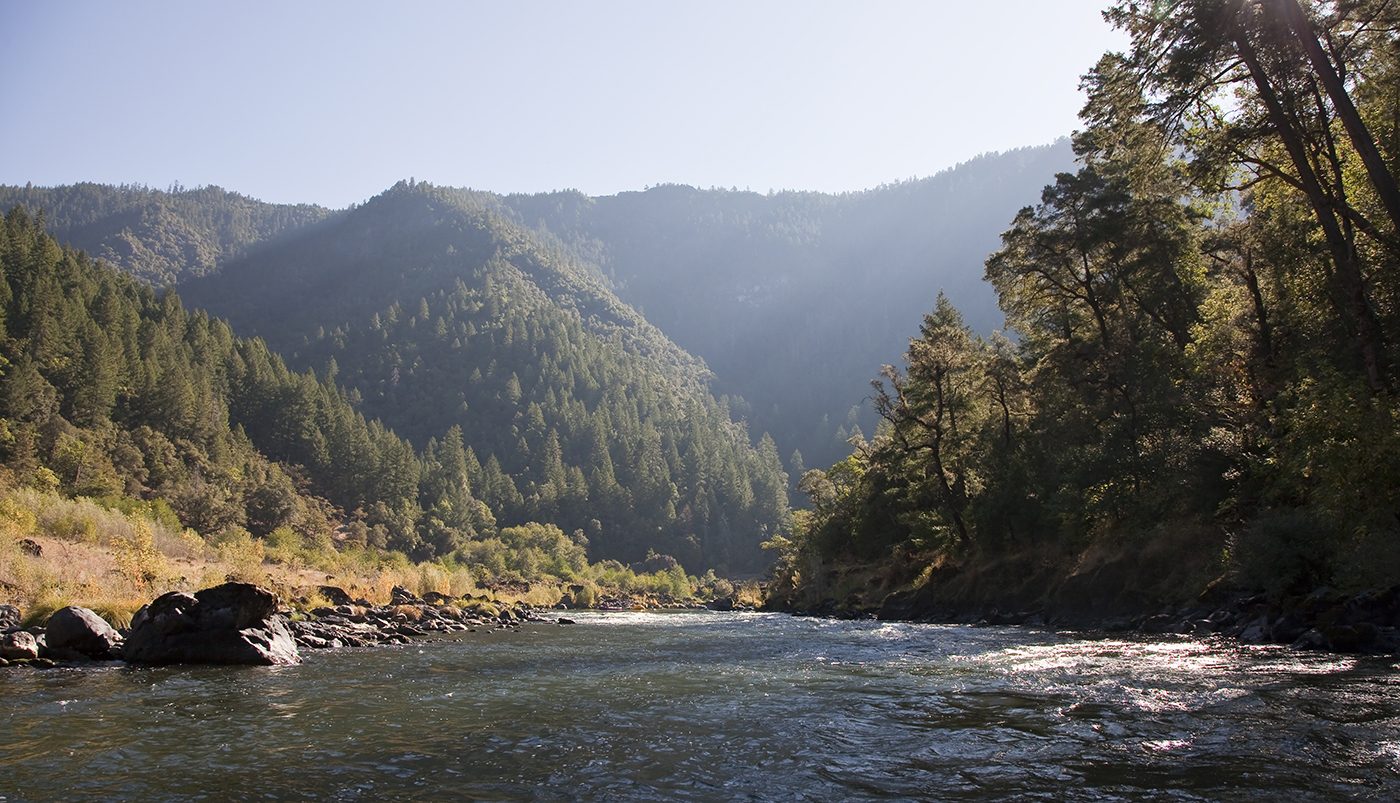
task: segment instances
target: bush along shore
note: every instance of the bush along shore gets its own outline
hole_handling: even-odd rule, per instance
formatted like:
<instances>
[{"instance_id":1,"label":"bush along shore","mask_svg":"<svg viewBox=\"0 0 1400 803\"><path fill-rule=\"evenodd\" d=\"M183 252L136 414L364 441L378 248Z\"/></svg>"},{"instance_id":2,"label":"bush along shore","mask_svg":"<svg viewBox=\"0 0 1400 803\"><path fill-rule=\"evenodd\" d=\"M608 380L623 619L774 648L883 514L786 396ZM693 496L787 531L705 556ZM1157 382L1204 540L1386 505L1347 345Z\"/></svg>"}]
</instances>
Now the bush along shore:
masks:
<instances>
[{"instance_id":1,"label":"bush along shore","mask_svg":"<svg viewBox=\"0 0 1400 803\"><path fill-rule=\"evenodd\" d=\"M320 587L320 595L334 604L307 611L288 610L271 591L251 583L229 582L192 593L173 591L162 595L138 610L127 628L117 629L92 610L72 605L53 612L42 625L21 626L22 612L14 605L0 605L0 665L41 668L119 661L140 665L201 664L281 665L299 663L303 651L407 643L436 635L483 630L517 630L526 622L573 624L570 619L551 617L525 603L503 603L481 596L450 597L433 591L421 598L401 587L394 587L390 603L377 605L332 586Z\"/></svg>"}]
</instances>

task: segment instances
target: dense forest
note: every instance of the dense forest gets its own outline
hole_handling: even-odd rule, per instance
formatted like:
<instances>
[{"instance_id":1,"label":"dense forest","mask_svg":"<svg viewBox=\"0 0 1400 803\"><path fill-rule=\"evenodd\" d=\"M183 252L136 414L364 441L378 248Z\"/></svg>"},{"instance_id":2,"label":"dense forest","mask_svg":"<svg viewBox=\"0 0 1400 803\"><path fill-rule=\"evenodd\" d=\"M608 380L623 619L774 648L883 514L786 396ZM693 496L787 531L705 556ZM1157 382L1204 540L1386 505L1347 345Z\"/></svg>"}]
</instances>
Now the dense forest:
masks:
<instances>
[{"instance_id":1,"label":"dense forest","mask_svg":"<svg viewBox=\"0 0 1400 803\"><path fill-rule=\"evenodd\" d=\"M715 373L717 389L745 400L744 412L755 430L772 433L796 477L804 465L825 465L845 454L849 435L872 431L875 421L865 377L900 354L911 330L941 287L965 309L975 330L988 334L1002 325L995 296L981 279L981 262L996 245L1003 221L1034 199L1044 182L1073 163L1068 141L1052 145L986 155L933 175L854 193L756 192L669 185L594 199L575 192L507 196L503 201L529 227L553 235L594 264L623 300L635 307L679 345L705 360Z\"/></svg>"},{"instance_id":2,"label":"dense forest","mask_svg":"<svg viewBox=\"0 0 1400 803\"><path fill-rule=\"evenodd\" d=\"M182 284L183 296L227 318L241 332L258 334L301 369L314 369L348 389L359 408L430 451L441 434L453 428L463 436L463 459L470 485L504 525L542 520L585 533L595 555L637 561L653 550L676 557L687 566L753 574L766 563L758 543L785 526L788 483L776 445L765 435L755 443L724 401L709 394L707 369L613 295L598 277L563 249L552 248L495 211L491 196L405 181L355 209L226 265L218 275Z\"/></svg>"},{"instance_id":3,"label":"dense forest","mask_svg":"<svg viewBox=\"0 0 1400 803\"><path fill-rule=\"evenodd\" d=\"M335 508L360 511L358 539L421 554L433 554L445 544L423 545L415 528L421 523L419 475L428 487L463 479L440 476L420 463L408 443L355 412L338 389L309 373L295 374L260 341L237 338L224 322L184 310L175 294L162 294L57 242L20 207L6 215L0 249L4 373L0 380L0 442L5 466L27 482L97 498L157 500L187 526L207 536L242 527L260 536L287 525L314 539L328 541L339 521Z\"/></svg>"},{"instance_id":4,"label":"dense forest","mask_svg":"<svg viewBox=\"0 0 1400 803\"><path fill-rule=\"evenodd\" d=\"M746 420L754 434L770 432L794 483L806 465L825 465L844 455L850 435L874 431L875 418L865 377L900 354L908 334L941 287L965 310L974 329L988 334L1003 323L994 294L982 279L981 261L996 246L1003 222L1036 196L1044 182L1074 162L1068 140L1052 145L986 155L936 174L854 193L758 192L668 185L599 198L568 192L505 196L456 190L452 201L491 210L496 226L538 254L530 280L544 282L546 293L576 307L584 320L619 318L624 339L653 325L666 336L642 335L640 349L682 366L695 362L676 345L706 362L714 392L727 396L733 417ZM276 239L269 259L285 260L301 238L319 248L328 244L327 227L347 233L337 214L313 207L264 205L215 188L166 192L84 184L57 188L0 187L0 202L44 210L54 236L156 284L182 283L218 272L257 272L264 240ZM300 350L309 335L295 324L303 305L312 305L326 331L369 314L369 297L393 299L415 308L431 282L415 263L420 253L405 243L374 254L374 268L362 267L356 299L324 291L342 275L316 273L308 267L351 256L342 251L300 255L296 294L271 293L244 307L263 317L257 330L278 349ZM236 296L255 283L229 279L212 303L238 304ZM394 427L418 442L419 424L397 420ZM406 207L393 213L394 226L415 226ZM394 284L400 280L428 284L400 296ZM490 250L459 251L458 259L487 260ZM200 281L181 290L204 304ZM362 242L357 260L366 261L375 246ZM370 226L367 214L357 215L360 227ZM369 204L384 212L387 198ZM372 309L383 318L391 304ZM242 315L231 306L220 314Z\"/></svg>"},{"instance_id":5,"label":"dense forest","mask_svg":"<svg viewBox=\"0 0 1400 803\"><path fill-rule=\"evenodd\" d=\"M289 231L321 221L331 212L315 205L281 205L265 203L212 186L193 189L174 187L165 192L141 186L113 186L85 183L51 188L0 186L0 211L18 206L44 212L46 229L61 242L122 268L153 285L166 286L187 278L214 272L222 262Z\"/></svg>"},{"instance_id":6,"label":"dense forest","mask_svg":"<svg viewBox=\"0 0 1400 803\"><path fill-rule=\"evenodd\" d=\"M874 384L880 431L828 470L810 471L800 480L814 507L800 514L794 538L781 540L780 594L794 601L827 595L836 570L868 562L925 579L951 566L985 567L1028 553L1066 573L1092 553L1122 553L1132 563L1168 544L1162 573L1191 562L1242 587L1295 595L1325 585L1352 588L1390 586L1400 574L1400 349L1400 192L1400 9L1385 1L1314 4L1205 1L1188 3L1119 2L1107 14L1132 40L1127 53L1105 55L1085 80L1088 97L1074 143L1078 169L1058 175L1036 204L1017 213L985 268L1010 327L1006 336L980 337L948 299L941 297L910 343L902 371L888 366Z\"/></svg>"},{"instance_id":7,"label":"dense forest","mask_svg":"<svg viewBox=\"0 0 1400 803\"><path fill-rule=\"evenodd\" d=\"M174 293L161 293L68 247L62 247L21 207L6 215L0 246L3 374L0 378L0 452L7 482L97 499L122 509L133 506L214 540L279 533L320 549L335 545L394 550L418 559L444 559L501 571L519 556L497 554L527 532L542 555L611 556L606 538L590 546L581 526L570 539L556 526L509 526L509 517L525 504L492 455L481 465L456 425L447 425L419 452L376 420L367 420L351 403L359 397L336 386L334 373L294 372L260 340L238 338L224 321L185 310ZM537 495L558 493L529 509L559 522L593 490L560 464L558 433L551 429L540 442L548 473ZM693 428L714 424L729 447L756 464L767 457L771 530L786 514L776 452L751 449L738 426L702 418L719 414L697 403L688 421ZM638 424L635 403L608 425L640 432L638 465L663 473L676 442L661 440L653 423ZM668 546L663 534L644 530L637 539L641 556ZM500 517L480 497L501 495L493 482L512 490ZM616 476L634 480L623 468L603 490L627 498ZM676 487L633 486L670 496ZM751 551L764 530L745 534ZM605 515L605 504L587 509Z\"/></svg>"}]
</instances>

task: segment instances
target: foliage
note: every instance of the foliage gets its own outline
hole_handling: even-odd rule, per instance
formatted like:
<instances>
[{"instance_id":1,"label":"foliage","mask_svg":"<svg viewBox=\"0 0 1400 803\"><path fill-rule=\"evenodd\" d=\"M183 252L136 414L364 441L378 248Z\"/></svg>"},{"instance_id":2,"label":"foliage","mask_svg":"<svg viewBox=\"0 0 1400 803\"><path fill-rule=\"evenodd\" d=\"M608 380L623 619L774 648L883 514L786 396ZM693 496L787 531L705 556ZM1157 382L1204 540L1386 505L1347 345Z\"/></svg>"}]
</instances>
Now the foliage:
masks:
<instances>
[{"instance_id":1,"label":"foliage","mask_svg":"<svg viewBox=\"0 0 1400 803\"><path fill-rule=\"evenodd\" d=\"M1396 125L1400 27L1393 4L1200 1L1174 4L1129 1L1116 4L1108 15L1133 37L1129 53L1106 55L1086 78L1085 128L1073 140L1080 166L1046 188L1038 205L1021 210L985 267L1016 340L976 338L943 297L909 347L904 373L888 367L876 385L876 407L885 423L875 438L829 472L808 472L802 483L813 499L812 515L797 520L792 537L770 542L780 553L777 587L785 594L818 583L831 562L892 561L932 548L932 559L1009 555L1029 547L1082 553L1128 536L1212 527L1236 581L1279 595L1320 585L1389 585L1396 582L1400 471L1400 407L1397 403L1400 225L1394 175L1400 156Z\"/></svg>"},{"instance_id":2,"label":"foliage","mask_svg":"<svg viewBox=\"0 0 1400 803\"><path fill-rule=\"evenodd\" d=\"M674 555L688 565L756 571L764 559L756 543L785 526L787 478L772 438L753 440L726 403L709 393L707 370L614 296L594 273L565 252L544 248L489 196L405 181L360 207L226 266L219 275L183 285L181 293L265 338L301 367L320 369L327 394L337 382L360 409L424 446L418 502L423 507L409 552L417 556L444 555L467 545L489 559L477 538L491 538L497 528L549 521L565 532L584 531L592 557L639 561L651 549ZM364 498L416 483L404 452L400 471L348 476L333 500ZM303 463L318 476L342 461L330 451L357 440L327 435L322 443L311 436L272 456ZM281 413L300 404L267 391L265 408L235 411L255 443L287 429ZM264 355L251 355L235 377L257 388ZM390 516L364 508L381 525L392 526L398 504L385 499ZM371 429L369 450L384 452Z\"/></svg>"},{"instance_id":3,"label":"foliage","mask_svg":"<svg viewBox=\"0 0 1400 803\"><path fill-rule=\"evenodd\" d=\"M715 371L719 390L744 399L742 411L756 431L770 432L785 455L798 448L812 465L828 465L845 453L849 435L874 429L875 415L861 401L870 369L898 354L940 285L963 307L975 329L986 332L1000 324L994 296L979 279L977 265L997 241L999 223L1034 196L1044 179L1073 161L1066 142L985 155L926 178L897 182L866 191L835 194L790 191L768 192L669 185L597 198L569 192L506 196L503 203L530 228L556 239L595 265L620 296ZM795 485L803 472L794 470L789 478Z\"/></svg>"},{"instance_id":4,"label":"foliage","mask_svg":"<svg viewBox=\"0 0 1400 803\"><path fill-rule=\"evenodd\" d=\"M277 205L264 203L212 186L194 189L173 188L167 192L135 185L115 186L86 183L53 188L0 186L0 210L20 205L32 210L44 210L47 229L62 241L112 264L154 285L168 285L186 277L212 272L221 261L243 253L257 244L320 221L330 214L326 209L309 205Z\"/></svg>"}]
</instances>

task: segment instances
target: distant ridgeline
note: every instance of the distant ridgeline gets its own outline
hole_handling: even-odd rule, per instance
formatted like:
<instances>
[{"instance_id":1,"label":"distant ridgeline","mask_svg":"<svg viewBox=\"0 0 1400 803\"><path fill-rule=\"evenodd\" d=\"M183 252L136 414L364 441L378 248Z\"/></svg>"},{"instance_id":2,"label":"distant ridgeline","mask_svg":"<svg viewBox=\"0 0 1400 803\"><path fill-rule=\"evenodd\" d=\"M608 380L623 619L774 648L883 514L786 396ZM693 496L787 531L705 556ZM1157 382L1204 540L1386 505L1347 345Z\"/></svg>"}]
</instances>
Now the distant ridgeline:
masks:
<instances>
[{"instance_id":1,"label":"distant ridgeline","mask_svg":"<svg viewBox=\"0 0 1400 803\"><path fill-rule=\"evenodd\" d=\"M635 307L677 344L704 359L716 374L716 388L747 401L742 410L755 430L771 432L787 458L798 449L799 459L788 464L796 476L807 465L827 465L848 452L847 437L874 429L869 380L882 364L896 361L940 290L958 302L976 330L988 335L1003 324L994 293L982 279L982 264L1015 211L1035 201L1042 186L1074 163L1068 141L982 156L929 177L851 193L780 192L771 194L670 185L594 199L575 192L507 196L503 201L526 226L566 243L606 277L620 298Z\"/></svg>"},{"instance_id":2,"label":"distant ridgeline","mask_svg":"<svg viewBox=\"0 0 1400 803\"><path fill-rule=\"evenodd\" d=\"M597 391L591 399L570 396L550 413L575 413L578 429L541 425L544 404L515 403L542 381L531 371L526 379L497 376L485 363L483 373L501 393L498 421L466 416L475 432L495 437L497 428L518 432L514 445L535 448L537 457L511 452L506 457L541 467L537 478L515 483L492 451L482 464L451 417L462 414L461 403L438 414L444 425L421 452L352 406L363 390L340 391L333 368L322 376L292 372L261 340L237 338L223 321L185 312L174 295L159 293L56 242L22 209L7 214L0 246L3 375L0 379L0 452L6 469L19 480L92 496L160 499L188 526L208 535L243 526L258 536L285 525L324 539L348 512L351 537L422 558L446 555L478 538L489 537L515 514L567 525L587 514L578 530L595 536L592 557L640 560L649 549L678 556L693 569L752 570L758 565L758 541L781 526L787 515L783 477L774 448L755 449L718 404L678 370L671 374L623 351L621 334L604 343L550 342L562 371ZM504 280L492 310L524 315L498 334L507 349L539 346L524 330L535 313L539 338L568 326L529 306L528 287ZM586 478L578 464L564 462L564 446L585 438L598 442ZM403 317L402 325L425 332L423 343L405 338L404 352L437 347L437 324ZM391 350L362 354L364 378L399 352ZM430 195L406 187L386 194L386 203ZM475 304L457 285L434 300ZM544 400L567 386L551 373L553 385L540 391ZM386 339L384 321L366 337ZM622 467L610 475L613 448ZM494 514L485 497L504 505Z\"/></svg>"},{"instance_id":3,"label":"distant ridgeline","mask_svg":"<svg viewBox=\"0 0 1400 803\"><path fill-rule=\"evenodd\" d=\"M754 192L670 186L594 199L572 191L509 197L415 186L419 200L396 190L348 212L264 204L213 188L170 192L85 185L49 189L0 187L0 203L42 208L55 235L157 284L226 272L222 280L181 286L182 294L267 340L297 365L321 370L334 356L344 382L363 394L368 410L420 444L444 419L460 423L481 462L493 454L518 487L544 478L521 473L519 438L508 426L490 435L457 414L462 401L475 405L486 391L467 384L473 371L492 368L489 358L460 371L486 351L456 331L438 353L425 341L438 333L416 331L422 301L429 305L430 325L468 324L500 341L474 304L496 303L499 320L522 327L515 313L557 305L577 317L578 334L552 311L490 350L501 381L535 371L537 339L617 338L631 354L666 364L667 383L693 384L713 370L712 387L754 433L771 432L795 482L805 463L825 465L845 454L849 435L874 431L868 377L903 351L910 332L941 289L964 307L975 329L986 334L1002 324L993 293L982 280L982 261L1015 211L1034 201L1042 184L1073 164L1065 143L984 156L935 175L856 193ZM560 429L553 407L567 395L548 376L534 399L551 428ZM728 505L703 493L688 501L703 519L724 506L727 528L744 526ZM587 460L561 431L565 462L588 472ZM738 481L707 475L705 486L738 494ZM367 331L388 348L371 357ZM447 221L453 216L478 219L470 225Z\"/></svg>"},{"instance_id":4,"label":"distant ridgeline","mask_svg":"<svg viewBox=\"0 0 1400 803\"><path fill-rule=\"evenodd\" d=\"M186 190L175 188L168 192L137 186L116 187L87 183L53 188L0 186L0 213L19 205L43 214L44 227L61 242L87 252L158 286L172 284L183 279L213 272L220 263L278 235L319 221L331 214L324 208L311 205L281 205L265 203L214 187Z\"/></svg>"},{"instance_id":5,"label":"distant ridgeline","mask_svg":"<svg viewBox=\"0 0 1400 803\"><path fill-rule=\"evenodd\" d=\"M677 557L686 565L749 573L765 564L758 543L784 526L787 515L787 479L772 439L763 437L755 448L744 425L733 421L726 403L709 394L705 365L674 345L564 251L543 248L524 230L496 212L486 195L403 182L368 202L226 265L220 274L181 285L185 298L227 317L237 329L264 337L295 365L322 369L348 390L362 410L420 444L456 425L462 430L470 489L506 524L535 519L586 533L594 556L639 560L650 549Z\"/></svg>"}]
</instances>

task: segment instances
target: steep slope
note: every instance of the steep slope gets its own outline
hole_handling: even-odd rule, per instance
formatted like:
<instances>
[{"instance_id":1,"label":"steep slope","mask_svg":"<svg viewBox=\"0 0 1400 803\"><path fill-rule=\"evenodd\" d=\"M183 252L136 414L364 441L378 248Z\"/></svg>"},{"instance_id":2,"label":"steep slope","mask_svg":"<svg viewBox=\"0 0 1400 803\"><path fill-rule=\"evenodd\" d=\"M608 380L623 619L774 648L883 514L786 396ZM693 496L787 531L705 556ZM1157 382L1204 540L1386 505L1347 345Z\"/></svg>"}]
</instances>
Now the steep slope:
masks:
<instances>
[{"instance_id":1,"label":"steep slope","mask_svg":"<svg viewBox=\"0 0 1400 803\"><path fill-rule=\"evenodd\" d=\"M941 289L963 310L972 328L984 334L1002 325L994 294L982 279L982 262L999 244L1000 232L1020 208L1035 202L1043 185L1074 162L1067 142L981 157L931 177L843 195L789 192L766 194L672 186L595 198L572 192L511 196L443 190L420 211L401 198L374 198L370 215L349 209L309 230L287 223L270 258L231 258L251 246L229 246L182 274L161 260L181 230L207 231L225 197L209 190L169 194L82 185L28 193L49 193L50 218L113 221L108 209L147 195L162 202L150 216L166 224L122 229L122 238L98 242L127 269L144 278L207 273L212 264L247 276L209 284L208 305L231 313L282 351L297 352L296 364L321 368L331 355L347 370L341 346L318 345L371 309L398 321L412 319L432 292L452 290L440 278L467 265L484 265L497 253L550 299L574 311L586 332L607 339L617 335L629 349L672 365L669 376L698 378L713 368L712 390L730 397L732 415L775 437L795 481L800 464L827 465L845 454L850 433L874 431L868 381L884 363L897 363L918 323ZM361 388L374 414L392 415L405 406L459 405L462 400L418 392L434 381L415 371L409 391ZM502 239L450 231L436 217L451 206L468 206L485 227L510 234ZM420 412L400 416L397 426L420 444L444 418ZM289 268L284 276L258 270L273 263ZM289 217L302 207L267 207ZM469 287L493 272L463 278ZM350 227L338 223L340 214L355 218ZM373 369L392 377L395 365Z\"/></svg>"},{"instance_id":2,"label":"steep slope","mask_svg":"<svg viewBox=\"0 0 1400 803\"><path fill-rule=\"evenodd\" d=\"M324 370L353 393L366 414L380 418L419 444L455 425L462 429L470 486L506 522L546 520L587 534L593 556L639 560L651 550L676 555L686 566L755 571L765 560L757 544L780 527L786 518L785 479L773 441L764 438L755 449L746 430L707 389L708 370L615 297L598 277L563 249L551 246L501 215L495 197L403 182L360 207L226 265L219 275L182 284L183 297L228 318L241 330L260 335L298 366Z\"/></svg>"},{"instance_id":3,"label":"steep slope","mask_svg":"<svg viewBox=\"0 0 1400 803\"><path fill-rule=\"evenodd\" d=\"M137 186L114 186L85 183L53 188L0 186L0 211L20 205L42 216L46 229L61 242L80 249L155 285L169 285L183 278L214 272L219 263L244 253L251 247L289 231L324 220L331 212L319 206L269 204L215 187L163 191Z\"/></svg>"},{"instance_id":4,"label":"steep slope","mask_svg":"<svg viewBox=\"0 0 1400 803\"><path fill-rule=\"evenodd\" d=\"M857 423L869 435L874 418L868 409L853 411L869 394L868 380L882 364L898 362L912 332L941 289L965 311L973 328L986 333L1002 325L994 293L982 280L984 258L999 245L999 235L1019 208L1035 203L1044 184L1074 163L1067 141L1052 145L984 156L928 178L842 195L789 192L771 194L665 186L596 199L570 192L508 197L504 200L526 226L548 231L596 265L618 293L682 347L704 359L716 373L719 390L746 398L752 408L745 411L755 429L771 432L785 450L800 449L810 465L827 465L846 452L845 438Z\"/></svg>"},{"instance_id":5,"label":"steep slope","mask_svg":"<svg viewBox=\"0 0 1400 803\"><path fill-rule=\"evenodd\" d=\"M225 322L185 311L173 294L162 295L72 249L61 248L22 208L5 215L0 233L0 457L7 478L89 496L157 500L202 535L224 535L243 527L260 536L288 526L310 539L326 541L338 520L326 500L346 510L361 508L372 511L367 523L384 534L383 544L414 552L420 475L427 480L409 444L355 412L335 387L292 372L260 341L236 338ZM397 530L372 515L376 509L396 511L404 522Z\"/></svg>"}]
</instances>

